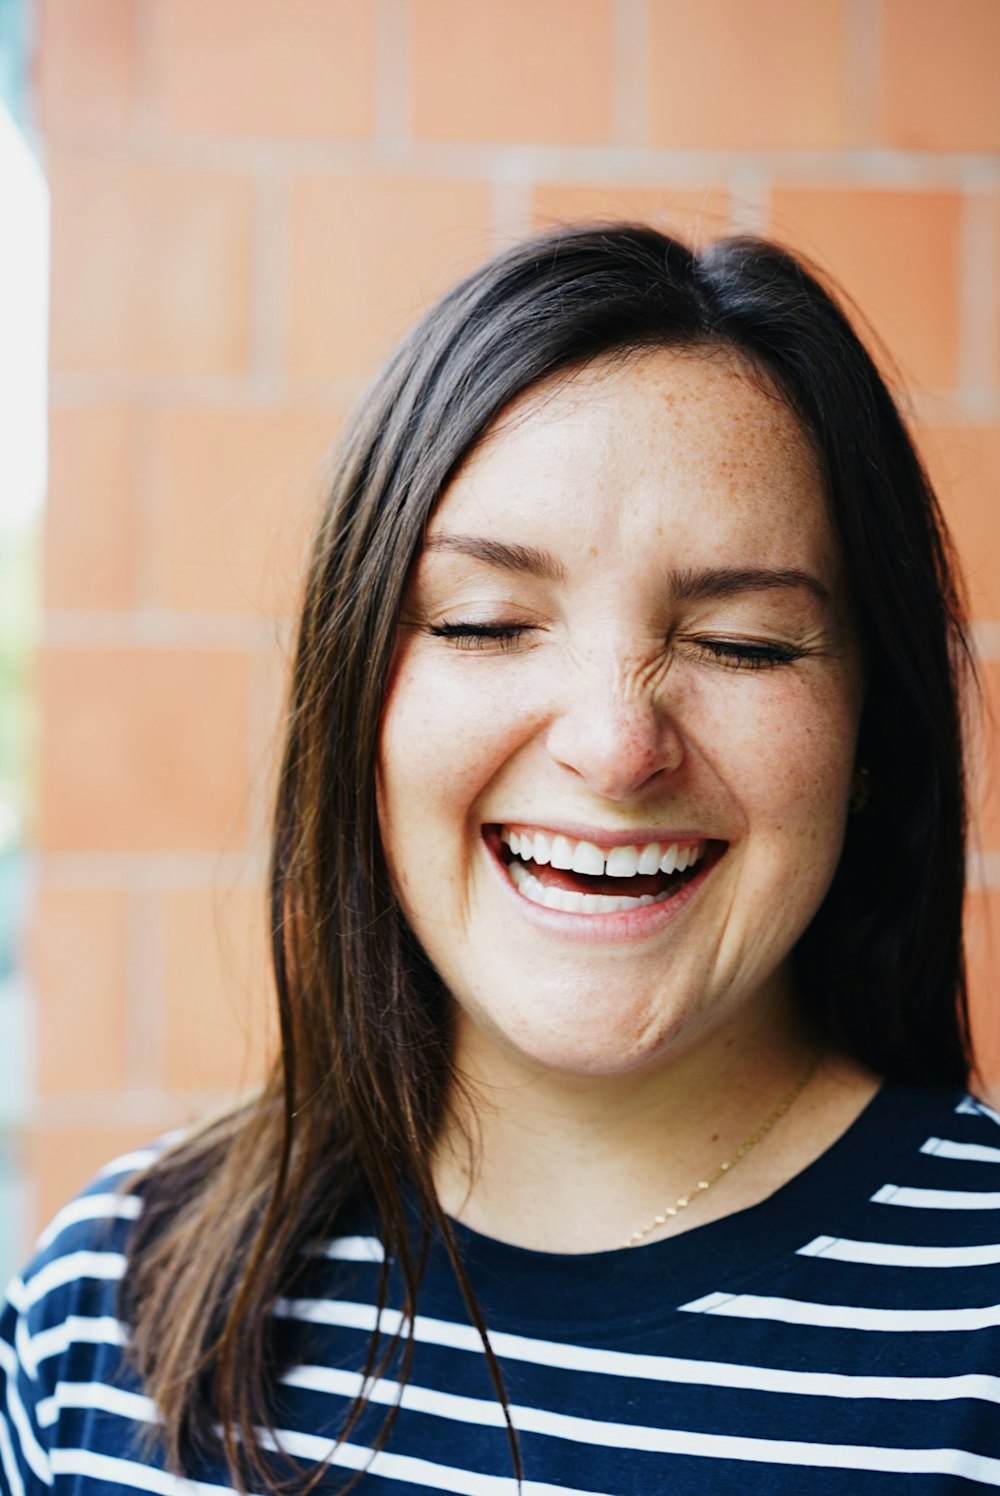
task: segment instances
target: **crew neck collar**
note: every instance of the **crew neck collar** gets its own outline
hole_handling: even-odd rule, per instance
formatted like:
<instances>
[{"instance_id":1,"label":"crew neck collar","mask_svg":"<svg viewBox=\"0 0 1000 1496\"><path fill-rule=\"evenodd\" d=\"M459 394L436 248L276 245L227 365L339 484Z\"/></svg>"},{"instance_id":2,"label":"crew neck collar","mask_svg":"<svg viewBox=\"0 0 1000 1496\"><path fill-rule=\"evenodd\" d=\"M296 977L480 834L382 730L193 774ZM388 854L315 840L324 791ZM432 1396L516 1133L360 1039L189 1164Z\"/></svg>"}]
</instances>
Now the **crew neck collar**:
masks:
<instances>
[{"instance_id":1,"label":"crew neck collar","mask_svg":"<svg viewBox=\"0 0 1000 1496\"><path fill-rule=\"evenodd\" d=\"M676 1235L634 1247L579 1254L541 1252L489 1238L456 1221L452 1225L466 1270L487 1321L510 1330L555 1331L572 1323L575 1333L589 1324L593 1341L614 1334L641 1318L643 1326L712 1290L729 1289L820 1235L842 1232L848 1221L894 1173L896 1160L919 1148L940 1115L951 1111L964 1093L960 1087L928 1087L887 1081L830 1147L763 1202ZM439 1314L458 1291L442 1245L435 1243L421 1295L421 1312Z\"/></svg>"}]
</instances>

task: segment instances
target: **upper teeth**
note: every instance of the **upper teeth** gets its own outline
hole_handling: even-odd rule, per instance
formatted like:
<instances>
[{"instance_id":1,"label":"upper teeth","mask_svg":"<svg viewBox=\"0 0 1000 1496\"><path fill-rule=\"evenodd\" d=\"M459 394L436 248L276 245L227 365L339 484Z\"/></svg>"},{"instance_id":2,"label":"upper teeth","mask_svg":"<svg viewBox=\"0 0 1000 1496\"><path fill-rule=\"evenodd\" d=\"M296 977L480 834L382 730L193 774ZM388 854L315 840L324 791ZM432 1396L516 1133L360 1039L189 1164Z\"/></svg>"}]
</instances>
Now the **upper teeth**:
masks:
<instances>
[{"instance_id":1,"label":"upper teeth","mask_svg":"<svg viewBox=\"0 0 1000 1496\"><path fill-rule=\"evenodd\" d=\"M696 863L704 854L706 843L685 844L653 842L603 849L586 840L575 840L559 834L523 830L518 832L503 826L500 833L502 841L522 860L551 865L558 869L599 876L627 877L658 872L671 873L684 870Z\"/></svg>"}]
</instances>

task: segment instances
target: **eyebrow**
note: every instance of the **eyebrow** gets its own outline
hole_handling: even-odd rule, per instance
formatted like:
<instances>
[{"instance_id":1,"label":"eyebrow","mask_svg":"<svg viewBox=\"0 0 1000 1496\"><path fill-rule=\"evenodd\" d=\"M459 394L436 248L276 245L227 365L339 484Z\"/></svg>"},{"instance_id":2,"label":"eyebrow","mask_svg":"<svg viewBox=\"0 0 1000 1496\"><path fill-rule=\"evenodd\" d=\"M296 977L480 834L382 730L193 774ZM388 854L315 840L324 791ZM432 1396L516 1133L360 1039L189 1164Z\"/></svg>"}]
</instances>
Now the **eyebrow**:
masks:
<instances>
[{"instance_id":1,"label":"eyebrow","mask_svg":"<svg viewBox=\"0 0 1000 1496\"><path fill-rule=\"evenodd\" d=\"M425 542L425 550L458 552L497 567L526 573L546 580L561 581L566 578L565 568L547 551L531 546L505 543L482 537L451 533L428 536Z\"/></svg>"},{"instance_id":2,"label":"eyebrow","mask_svg":"<svg viewBox=\"0 0 1000 1496\"><path fill-rule=\"evenodd\" d=\"M685 569L672 572L670 576L670 589L673 596L683 601L695 601L724 598L746 592L785 589L803 589L811 593L822 603L830 603L829 589L814 575L801 569L789 568L721 568Z\"/></svg>"},{"instance_id":3,"label":"eyebrow","mask_svg":"<svg viewBox=\"0 0 1000 1496\"><path fill-rule=\"evenodd\" d=\"M680 601L697 601L726 598L748 592L787 589L804 589L826 605L831 600L828 588L813 574L797 568L747 568L710 567L673 569L668 575L668 588L671 596ZM506 543L483 537L453 533L440 533L426 538L425 549L429 551L448 551L470 556L496 567L526 573L546 580L563 581L567 570L551 553L537 547Z\"/></svg>"}]
</instances>

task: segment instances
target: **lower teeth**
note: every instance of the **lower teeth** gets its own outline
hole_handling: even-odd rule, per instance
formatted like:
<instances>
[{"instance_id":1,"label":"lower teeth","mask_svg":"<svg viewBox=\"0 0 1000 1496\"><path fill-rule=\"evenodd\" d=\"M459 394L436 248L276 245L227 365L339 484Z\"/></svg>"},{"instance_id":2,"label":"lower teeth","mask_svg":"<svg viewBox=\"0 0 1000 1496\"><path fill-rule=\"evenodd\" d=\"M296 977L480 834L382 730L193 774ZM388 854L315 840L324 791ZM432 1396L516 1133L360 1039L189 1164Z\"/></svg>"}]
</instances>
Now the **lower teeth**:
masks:
<instances>
[{"instance_id":1,"label":"lower teeth","mask_svg":"<svg viewBox=\"0 0 1000 1496\"><path fill-rule=\"evenodd\" d=\"M544 884L515 859L507 865L507 872L518 891L530 901L547 908L583 914L600 914L626 911L664 901L670 896L670 889L656 895L647 894L635 897L624 895L593 895Z\"/></svg>"}]
</instances>

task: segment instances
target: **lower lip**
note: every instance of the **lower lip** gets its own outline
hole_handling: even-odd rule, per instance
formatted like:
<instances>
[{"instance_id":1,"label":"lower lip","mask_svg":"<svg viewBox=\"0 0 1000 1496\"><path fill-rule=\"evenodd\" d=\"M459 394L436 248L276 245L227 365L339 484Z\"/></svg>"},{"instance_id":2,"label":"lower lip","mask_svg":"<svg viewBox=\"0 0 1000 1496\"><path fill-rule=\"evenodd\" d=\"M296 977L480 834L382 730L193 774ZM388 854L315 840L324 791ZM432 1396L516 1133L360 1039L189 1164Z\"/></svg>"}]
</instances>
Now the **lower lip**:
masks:
<instances>
[{"instance_id":1,"label":"lower lip","mask_svg":"<svg viewBox=\"0 0 1000 1496\"><path fill-rule=\"evenodd\" d=\"M499 839L488 835L484 838L497 874L508 897L512 899L521 915L539 928L564 939L605 943L640 939L668 927L690 904L726 851L725 845L714 843L705 854L698 872L668 899L652 904L612 913L590 915L553 910L529 900L517 890L509 877L499 852Z\"/></svg>"}]
</instances>

